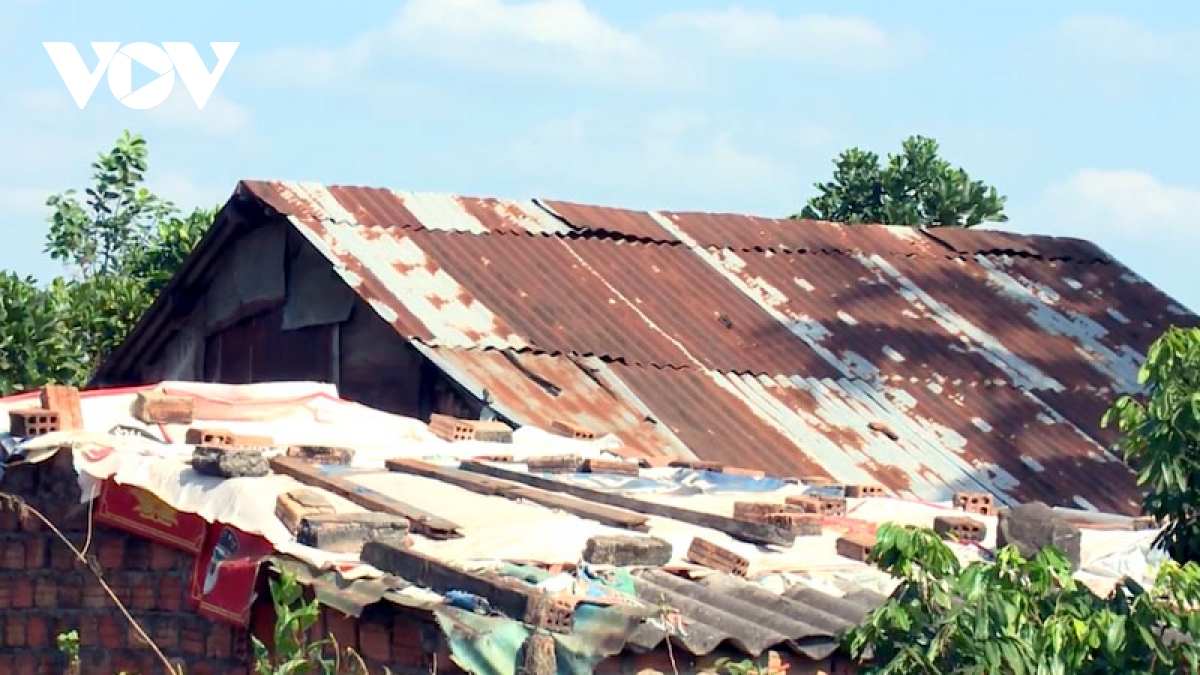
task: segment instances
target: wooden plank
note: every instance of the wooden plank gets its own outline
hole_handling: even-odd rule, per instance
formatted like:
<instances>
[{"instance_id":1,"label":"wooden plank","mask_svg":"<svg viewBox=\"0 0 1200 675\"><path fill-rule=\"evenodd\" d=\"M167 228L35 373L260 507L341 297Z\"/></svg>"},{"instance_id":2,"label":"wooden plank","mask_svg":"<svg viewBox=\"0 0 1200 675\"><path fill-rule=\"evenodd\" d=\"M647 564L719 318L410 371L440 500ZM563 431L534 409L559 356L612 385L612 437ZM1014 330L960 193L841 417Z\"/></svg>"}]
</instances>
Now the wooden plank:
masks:
<instances>
[{"instance_id":1,"label":"wooden plank","mask_svg":"<svg viewBox=\"0 0 1200 675\"><path fill-rule=\"evenodd\" d=\"M574 616L574 601L547 597L534 587L517 580L486 573L474 573L459 569L432 557L387 541L368 541L363 548L360 559L380 570L441 594L451 591L463 591L485 599L491 608L511 618L555 632L571 633Z\"/></svg>"},{"instance_id":2,"label":"wooden plank","mask_svg":"<svg viewBox=\"0 0 1200 675\"><path fill-rule=\"evenodd\" d=\"M442 467L415 460L398 458L385 461L385 466L391 471L419 476L454 485L482 495L502 497L515 500L522 499L548 507L558 509L580 517L616 527L641 531L647 530L647 517L627 510L596 504L559 493L543 490L512 481L502 480L464 471Z\"/></svg>"},{"instance_id":3,"label":"wooden plank","mask_svg":"<svg viewBox=\"0 0 1200 675\"><path fill-rule=\"evenodd\" d=\"M327 474L326 466L310 464L296 458L277 456L269 460L271 469L277 473L289 476L306 485L327 490L371 511L394 514L410 520L414 532L435 539L445 539L461 537L460 526L453 522L405 503L363 486L358 485L344 478Z\"/></svg>"},{"instance_id":4,"label":"wooden plank","mask_svg":"<svg viewBox=\"0 0 1200 675\"><path fill-rule=\"evenodd\" d=\"M481 463L467 461L461 463L461 469L468 471L506 480L510 480L548 491L563 493L589 501L650 515L667 518L724 532L740 540L758 544L789 546L795 542L795 535L789 531L769 524L752 522L668 505L655 503L514 471Z\"/></svg>"}]
</instances>

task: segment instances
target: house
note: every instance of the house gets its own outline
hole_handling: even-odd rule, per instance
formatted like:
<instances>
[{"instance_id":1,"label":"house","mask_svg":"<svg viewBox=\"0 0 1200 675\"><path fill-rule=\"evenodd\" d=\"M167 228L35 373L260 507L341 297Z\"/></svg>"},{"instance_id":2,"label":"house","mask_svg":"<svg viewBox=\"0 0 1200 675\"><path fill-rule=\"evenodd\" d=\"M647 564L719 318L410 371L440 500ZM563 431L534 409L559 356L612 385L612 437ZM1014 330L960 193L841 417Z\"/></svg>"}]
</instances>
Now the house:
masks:
<instances>
[{"instance_id":1,"label":"house","mask_svg":"<svg viewBox=\"0 0 1200 675\"><path fill-rule=\"evenodd\" d=\"M884 485L898 496L940 503L957 491L990 492L1002 504L1039 500L1055 505L1133 514L1141 499L1131 470L1109 451L1114 434L1100 427L1099 418L1117 396L1137 390L1136 374L1149 344L1169 325L1200 325L1196 316L1088 241L984 231L840 225L717 214L636 211L552 201L472 198L300 183L241 182L211 230L123 345L102 364L94 383L109 386L173 380L237 383L308 380L334 383L342 396L382 410L427 420L435 411L474 419L484 410L517 425L548 427L556 421L615 434L629 456L702 460L790 476Z\"/></svg>"},{"instance_id":2,"label":"house","mask_svg":"<svg viewBox=\"0 0 1200 675\"><path fill-rule=\"evenodd\" d=\"M531 673L709 673L718 658L774 663L800 675L846 675L855 671L836 637L880 604L896 583L864 560L864 547L881 521L928 525L940 516L968 517L983 529L979 541L949 544L966 561L995 546L997 516L884 496L836 497L824 487L761 476L683 467L641 469L610 454L614 438L575 439L527 426L514 430L509 441L443 440L422 422L347 402L328 384L295 382L246 385L168 382L82 392L75 403L46 391L0 399L2 451L0 534L0 607L4 612L0 673L64 672L55 636L75 629L85 673L164 672L157 653L115 606L122 605L164 658L185 664L189 675L251 673L251 636L270 644L274 618L267 583L281 569L292 573L322 605L314 635L358 650L371 672L515 674L539 643L553 656ZM1059 512L1082 529L1079 579L1100 594L1109 592L1122 574L1146 568L1146 552L1157 531L1138 529L1137 519L1065 509ZM402 514L410 535L367 551L303 538L280 518L279 499L300 490L321 495L340 519ZM198 437L222 435L230 447L264 446L271 472L227 478L205 475L190 466ZM616 566L588 558L595 537L666 542L667 554ZM804 531L781 529L750 513L814 501L841 506L842 513L803 514ZM153 396L186 401L184 419L148 415L138 401ZM290 449L336 447L351 453L331 464L308 463ZM59 418L33 429L24 410L47 407ZM587 463L570 470L547 470L567 454ZM699 539L708 543L709 555L693 553Z\"/></svg>"}]
</instances>

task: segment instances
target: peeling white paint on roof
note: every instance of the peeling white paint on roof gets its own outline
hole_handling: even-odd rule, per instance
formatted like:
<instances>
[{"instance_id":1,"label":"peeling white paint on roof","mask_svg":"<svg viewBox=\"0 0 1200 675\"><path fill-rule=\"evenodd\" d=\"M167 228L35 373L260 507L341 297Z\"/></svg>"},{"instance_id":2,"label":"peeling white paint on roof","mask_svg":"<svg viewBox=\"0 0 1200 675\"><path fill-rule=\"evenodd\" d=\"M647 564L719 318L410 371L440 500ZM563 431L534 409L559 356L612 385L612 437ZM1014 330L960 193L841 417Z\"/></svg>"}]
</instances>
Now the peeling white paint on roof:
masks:
<instances>
[{"instance_id":1,"label":"peeling white paint on roof","mask_svg":"<svg viewBox=\"0 0 1200 675\"><path fill-rule=\"evenodd\" d=\"M1105 311L1109 316L1120 323L1125 324L1130 324L1131 320L1123 314L1114 308L1109 308Z\"/></svg>"},{"instance_id":2,"label":"peeling white paint on roof","mask_svg":"<svg viewBox=\"0 0 1200 675\"><path fill-rule=\"evenodd\" d=\"M1175 303L1168 304L1167 311L1171 313L1178 316L1189 316L1189 311Z\"/></svg>"},{"instance_id":3,"label":"peeling white paint on roof","mask_svg":"<svg viewBox=\"0 0 1200 675\"><path fill-rule=\"evenodd\" d=\"M297 229L324 255L333 260L348 258L356 260L394 296L403 299L405 308L421 322L438 345L472 347L481 345L522 349L530 346L523 338L508 331L496 315L467 292L464 287L443 270L435 266L422 249L408 237L384 236L370 241L362 235L364 227L350 221L332 220L315 230L294 218ZM364 293L373 308L389 324L398 318L398 309L387 302L370 298L370 293ZM345 282L361 290L361 277L339 265L334 267ZM332 253L337 249L345 251L341 257Z\"/></svg>"},{"instance_id":4,"label":"peeling white paint on roof","mask_svg":"<svg viewBox=\"0 0 1200 675\"><path fill-rule=\"evenodd\" d=\"M971 422L976 428L985 433L990 433L994 428L984 419L977 417L972 417Z\"/></svg>"},{"instance_id":5,"label":"peeling white paint on roof","mask_svg":"<svg viewBox=\"0 0 1200 675\"><path fill-rule=\"evenodd\" d=\"M1083 284L1079 281L1075 279L1071 278L1064 278L1063 281L1070 287L1075 290L1080 290L1083 288Z\"/></svg>"},{"instance_id":6,"label":"peeling white paint on roof","mask_svg":"<svg viewBox=\"0 0 1200 675\"><path fill-rule=\"evenodd\" d=\"M815 291L817 289L812 284L805 279L797 277L793 279L796 285L806 291L811 292Z\"/></svg>"},{"instance_id":7,"label":"peeling white paint on roof","mask_svg":"<svg viewBox=\"0 0 1200 675\"><path fill-rule=\"evenodd\" d=\"M1027 389L1048 389L1054 391L1062 391L1064 386L1009 350L995 337L971 323L967 319L935 299L902 274L879 255L868 256L859 254L853 257L868 269L887 276L897 284L897 291L916 308L924 309L927 316L951 334L962 338L969 350L982 356L1006 374L1017 387Z\"/></svg>"},{"instance_id":8,"label":"peeling white paint on roof","mask_svg":"<svg viewBox=\"0 0 1200 675\"><path fill-rule=\"evenodd\" d=\"M437 231L453 231L485 234L490 231L473 215L465 209L458 196L450 194L436 193L409 193L393 191L396 196L403 201L405 207L419 222L425 228Z\"/></svg>"},{"instance_id":9,"label":"peeling white paint on roof","mask_svg":"<svg viewBox=\"0 0 1200 675\"><path fill-rule=\"evenodd\" d=\"M1039 473L1044 472L1045 468L1033 457L1026 455L1022 455L1020 458L1023 463L1032 470Z\"/></svg>"},{"instance_id":10,"label":"peeling white paint on roof","mask_svg":"<svg viewBox=\"0 0 1200 675\"><path fill-rule=\"evenodd\" d=\"M514 226L519 227L532 234L566 234L573 231L566 223L545 210L539 207L531 200L496 199L492 205L494 212Z\"/></svg>"},{"instance_id":11,"label":"peeling white paint on roof","mask_svg":"<svg viewBox=\"0 0 1200 675\"><path fill-rule=\"evenodd\" d=\"M356 217L348 210L342 204L323 184L305 181L283 181L278 184L281 188L281 195L286 201L300 203L303 208L319 215L320 219L339 221L345 223L358 224Z\"/></svg>"},{"instance_id":12,"label":"peeling white paint on roof","mask_svg":"<svg viewBox=\"0 0 1200 675\"><path fill-rule=\"evenodd\" d=\"M1042 286L1022 277L1015 277L988 261L982 259L979 264L986 270L989 285L1016 303L1026 308L1026 315L1040 328L1050 334L1066 337L1076 344L1076 351L1084 355L1092 366L1115 384L1121 393L1131 393L1139 390L1137 374L1144 360L1137 350L1127 345L1111 348L1102 341L1108 334L1107 329L1086 315L1065 308L1056 309L1045 302L1039 290Z\"/></svg>"},{"instance_id":13,"label":"peeling white paint on roof","mask_svg":"<svg viewBox=\"0 0 1200 675\"><path fill-rule=\"evenodd\" d=\"M1099 512L1098 508L1082 496L1077 495L1072 498L1081 507L1086 510L1094 512Z\"/></svg>"},{"instance_id":14,"label":"peeling white paint on roof","mask_svg":"<svg viewBox=\"0 0 1200 675\"><path fill-rule=\"evenodd\" d=\"M881 350L884 355L891 360L898 363L904 362L906 359L902 354L888 345L884 345Z\"/></svg>"},{"instance_id":15,"label":"peeling white paint on roof","mask_svg":"<svg viewBox=\"0 0 1200 675\"><path fill-rule=\"evenodd\" d=\"M837 313L837 317L843 322L849 325L857 325L859 322L851 315L843 310L839 310Z\"/></svg>"}]
</instances>

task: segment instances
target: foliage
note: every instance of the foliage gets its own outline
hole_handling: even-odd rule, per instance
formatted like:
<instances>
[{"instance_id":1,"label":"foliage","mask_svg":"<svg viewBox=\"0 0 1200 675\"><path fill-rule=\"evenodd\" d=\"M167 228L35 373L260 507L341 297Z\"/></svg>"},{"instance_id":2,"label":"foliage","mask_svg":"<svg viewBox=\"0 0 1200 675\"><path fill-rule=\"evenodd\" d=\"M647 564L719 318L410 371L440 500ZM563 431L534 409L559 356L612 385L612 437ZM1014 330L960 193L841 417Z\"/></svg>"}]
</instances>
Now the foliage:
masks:
<instances>
[{"instance_id":1,"label":"foliage","mask_svg":"<svg viewBox=\"0 0 1200 675\"><path fill-rule=\"evenodd\" d=\"M274 650L269 650L257 637L253 638L256 675L299 675L311 673L323 675L367 674L366 666L353 650L347 649L341 654L333 637L310 642L307 637L319 618L320 609L317 600L305 601L304 589L292 575L284 572L270 583L276 619L273 635Z\"/></svg>"},{"instance_id":2,"label":"foliage","mask_svg":"<svg viewBox=\"0 0 1200 675\"><path fill-rule=\"evenodd\" d=\"M1127 396L1118 400L1104 417L1104 426L1115 423L1122 435L1118 445L1124 450L1126 459L1139 469L1138 483L1149 488L1143 510L1164 525L1159 540L1175 560L1200 562L1200 514L1196 497L1200 492L1200 329L1171 328L1153 344L1139 373L1139 382L1144 388L1144 401Z\"/></svg>"},{"instance_id":3,"label":"foliage","mask_svg":"<svg viewBox=\"0 0 1200 675\"><path fill-rule=\"evenodd\" d=\"M124 132L109 152L100 155L93 164L92 184L81 196L71 189L46 200L52 211L45 251L67 267L67 274L41 286L33 279L0 272L0 393L39 387L48 382L84 384L101 359L122 341L212 222L214 210L197 209L186 215L144 187L149 152L144 138Z\"/></svg>"},{"instance_id":4,"label":"foliage","mask_svg":"<svg viewBox=\"0 0 1200 675\"><path fill-rule=\"evenodd\" d=\"M1171 630L1190 636L1200 635L1200 615L1190 610L1200 598L1200 566L1169 563L1163 566L1154 589L1145 589L1128 578L1119 583L1111 596L1101 599L1073 578L1068 560L1050 547L1026 561L1012 546L999 549L993 562L974 562L964 568L946 544L932 530L883 525L871 560L901 581L889 600L843 636L847 647L854 658L872 657L862 672L874 674L959 674L1064 675L1114 673L1136 674L1194 672L1200 667L1200 648L1185 641L1171 639Z\"/></svg>"},{"instance_id":5,"label":"foliage","mask_svg":"<svg viewBox=\"0 0 1200 675\"><path fill-rule=\"evenodd\" d=\"M934 139L914 135L903 142L901 154L889 155L886 165L881 165L878 154L856 148L847 149L835 161L835 171L831 181L814 185L819 193L808 202L798 217L848 223L869 223L937 227L972 227L985 222L1004 222L1008 219L1004 212L1006 198L998 194L995 188L973 179L963 169L954 167L938 155L939 145Z\"/></svg>"}]
</instances>

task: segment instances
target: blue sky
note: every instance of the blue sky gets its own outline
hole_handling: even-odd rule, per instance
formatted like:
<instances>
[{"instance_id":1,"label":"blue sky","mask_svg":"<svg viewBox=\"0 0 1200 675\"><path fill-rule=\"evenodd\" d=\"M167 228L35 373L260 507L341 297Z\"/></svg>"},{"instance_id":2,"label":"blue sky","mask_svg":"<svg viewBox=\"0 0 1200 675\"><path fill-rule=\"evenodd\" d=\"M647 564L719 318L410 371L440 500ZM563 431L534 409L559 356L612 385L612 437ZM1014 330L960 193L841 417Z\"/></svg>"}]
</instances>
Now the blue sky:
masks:
<instances>
[{"instance_id":1,"label":"blue sky","mask_svg":"<svg viewBox=\"0 0 1200 675\"><path fill-rule=\"evenodd\" d=\"M101 3L0 0L0 227L3 231L0 266L45 277L58 272L42 251L48 193L87 183L88 163L126 127L147 137L151 150L151 182L163 195L185 206L223 202L239 178L284 178L511 197L548 197L635 207L787 214L799 209L841 148L857 145L886 153L915 132L938 138L946 156L1009 195L1010 230L1091 238L1192 308L1200 310L1200 286L1192 257L1200 251L1200 133L1200 6L1177 2L787 2L512 0L408 0L404 2L245 2ZM210 67L215 63L208 41L241 42L209 105L199 111L178 82L169 101L148 112L123 108L102 81L84 111L77 109L40 42L72 41L92 67L91 41L194 42Z\"/></svg>"}]
</instances>

